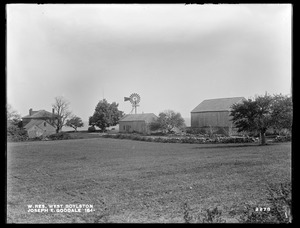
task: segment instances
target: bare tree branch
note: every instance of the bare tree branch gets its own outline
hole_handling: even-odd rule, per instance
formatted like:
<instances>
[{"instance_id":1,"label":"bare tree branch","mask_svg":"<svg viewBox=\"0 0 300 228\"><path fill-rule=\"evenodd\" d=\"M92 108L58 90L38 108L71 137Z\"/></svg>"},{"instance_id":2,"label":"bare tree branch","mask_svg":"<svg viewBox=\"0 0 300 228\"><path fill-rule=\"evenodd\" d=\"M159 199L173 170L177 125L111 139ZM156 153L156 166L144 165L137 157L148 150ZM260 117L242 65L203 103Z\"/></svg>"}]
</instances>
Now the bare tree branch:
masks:
<instances>
[{"instance_id":1,"label":"bare tree branch","mask_svg":"<svg viewBox=\"0 0 300 228\"><path fill-rule=\"evenodd\" d=\"M66 119L72 115L71 111L69 111L69 108L70 102L65 99L64 97L60 96L59 97L55 97L55 102L52 106L54 110L57 117L56 121L54 121L54 124L56 128L56 132L58 133L66 123Z\"/></svg>"}]
</instances>

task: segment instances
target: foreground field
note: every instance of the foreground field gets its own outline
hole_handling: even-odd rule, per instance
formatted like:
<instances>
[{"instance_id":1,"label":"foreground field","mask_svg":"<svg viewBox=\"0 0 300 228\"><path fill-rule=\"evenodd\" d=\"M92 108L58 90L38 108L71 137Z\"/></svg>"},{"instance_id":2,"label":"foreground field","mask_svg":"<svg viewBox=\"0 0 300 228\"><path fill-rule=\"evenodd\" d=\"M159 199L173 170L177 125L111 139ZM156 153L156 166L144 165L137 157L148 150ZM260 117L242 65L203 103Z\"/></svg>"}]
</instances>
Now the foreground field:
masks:
<instances>
[{"instance_id":1,"label":"foreground field","mask_svg":"<svg viewBox=\"0 0 300 228\"><path fill-rule=\"evenodd\" d=\"M237 211L246 203L258 204L266 199L266 189L268 184L287 182L291 181L291 143L272 144L265 146L258 146L254 144L220 144L216 145L192 144L167 144L125 140L96 138L85 139L54 141L9 143L7 153L7 223L62 223L81 222L85 223L104 222L123 223L132 222L171 223L184 222L183 216L183 206L186 202L192 213L196 214L202 209L211 208L218 206L223 212L222 216L228 222L236 222L237 215L232 211ZM72 204L86 204L93 205L95 211L91 212L56 213L28 213L28 205L57 204L61 205Z\"/></svg>"}]
</instances>

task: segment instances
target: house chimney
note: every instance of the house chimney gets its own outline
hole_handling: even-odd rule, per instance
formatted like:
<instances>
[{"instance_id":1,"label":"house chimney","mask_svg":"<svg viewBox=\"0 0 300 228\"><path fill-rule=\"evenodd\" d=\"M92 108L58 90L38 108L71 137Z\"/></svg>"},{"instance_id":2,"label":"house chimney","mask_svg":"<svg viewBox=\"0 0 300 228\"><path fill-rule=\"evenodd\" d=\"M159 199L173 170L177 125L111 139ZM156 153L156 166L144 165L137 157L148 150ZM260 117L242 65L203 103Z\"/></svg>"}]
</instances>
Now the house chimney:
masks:
<instances>
[{"instance_id":1,"label":"house chimney","mask_svg":"<svg viewBox=\"0 0 300 228\"><path fill-rule=\"evenodd\" d=\"M52 113L54 116L54 108L52 108Z\"/></svg>"},{"instance_id":2,"label":"house chimney","mask_svg":"<svg viewBox=\"0 0 300 228\"><path fill-rule=\"evenodd\" d=\"M33 108L29 109L29 116L33 115L32 114L32 109Z\"/></svg>"}]
</instances>

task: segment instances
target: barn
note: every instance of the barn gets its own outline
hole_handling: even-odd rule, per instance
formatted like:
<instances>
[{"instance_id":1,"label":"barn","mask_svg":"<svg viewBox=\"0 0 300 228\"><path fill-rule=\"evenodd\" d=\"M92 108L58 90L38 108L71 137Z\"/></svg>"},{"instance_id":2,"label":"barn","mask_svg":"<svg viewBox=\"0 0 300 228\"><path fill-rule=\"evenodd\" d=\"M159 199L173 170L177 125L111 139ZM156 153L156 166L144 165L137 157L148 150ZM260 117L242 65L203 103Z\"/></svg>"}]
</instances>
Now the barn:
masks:
<instances>
[{"instance_id":1,"label":"barn","mask_svg":"<svg viewBox=\"0 0 300 228\"><path fill-rule=\"evenodd\" d=\"M242 97L233 97L229 98L208 99L203 101L196 107L191 111L191 128L197 128L206 130L211 130L215 131L224 130L229 134L235 132L233 124L231 120L230 113L231 106L236 103L241 103L246 98Z\"/></svg>"},{"instance_id":2,"label":"barn","mask_svg":"<svg viewBox=\"0 0 300 228\"><path fill-rule=\"evenodd\" d=\"M119 132L122 133L131 133L136 132L145 134L149 134L151 132L149 128L149 123L156 120L158 118L155 114L151 113L144 113L142 114L129 114L124 116L119 122Z\"/></svg>"}]
</instances>

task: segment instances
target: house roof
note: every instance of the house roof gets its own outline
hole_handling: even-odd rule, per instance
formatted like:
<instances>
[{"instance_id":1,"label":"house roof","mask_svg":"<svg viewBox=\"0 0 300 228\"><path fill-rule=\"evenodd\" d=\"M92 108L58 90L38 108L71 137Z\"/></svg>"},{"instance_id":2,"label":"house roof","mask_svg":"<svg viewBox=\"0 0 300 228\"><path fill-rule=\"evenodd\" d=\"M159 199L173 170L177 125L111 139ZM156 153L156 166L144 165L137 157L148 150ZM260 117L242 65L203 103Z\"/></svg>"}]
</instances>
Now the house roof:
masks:
<instances>
[{"instance_id":1,"label":"house roof","mask_svg":"<svg viewBox=\"0 0 300 228\"><path fill-rule=\"evenodd\" d=\"M232 105L236 103L238 103L246 99L243 97L233 97L231 98L224 98L212 99L208 99L203 101L196 107L191 111L192 113L195 112L200 112L219 111L229 111Z\"/></svg>"},{"instance_id":2,"label":"house roof","mask_svg":"<svg viewBox=\"0 0 300 228\"><path fill-rule=\"evenodd\" d=\"M128 114L123 117L119 122L126 121L144 121L148 123L152 121L158 117L155 114L151 113L145 113L143 114Z\"/></svg>"},{"instance_id":3,"label":"house roof","mask_svg":"<svg viewBox=\"0 0 300 228\"><path fill-rule=\"evenodd\" d=\"M53 118L53 114L55 116L57 116L57 114L54 114L50 112L44 110L41 110L37 111L33 111L33 113L30 117L30 115L27 115L21 118L26 119L26 118L28 119L32 119L47 118Z\"/></svg>"},{"instance_id":4,"label":"house roof","mask_svg":"<svg viewBox=\"0 0 300 228\"><path fill-rule=\"evenodd\" d=\"M44 122L44 120L38 119L32 119L29 123L24 126L25 129L27 130L31 128L32 126L42 124L40 123Z\"/></svg>"},{"instance_id":5,"label":"house roof","mask_svg":"<svg viewBox=\"0 0 300 228\"><path fill-rule=\"evenodd\" d=\"M37 126L44 122L47 122L50 126L51 124L49 122L41 119L32 119L29 123L24 126L25 129L27 130L31 128L33 126Z\"/></svg>"}]
</instances>

